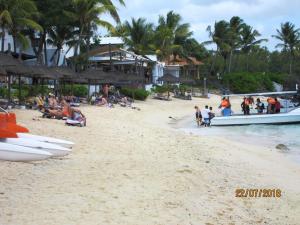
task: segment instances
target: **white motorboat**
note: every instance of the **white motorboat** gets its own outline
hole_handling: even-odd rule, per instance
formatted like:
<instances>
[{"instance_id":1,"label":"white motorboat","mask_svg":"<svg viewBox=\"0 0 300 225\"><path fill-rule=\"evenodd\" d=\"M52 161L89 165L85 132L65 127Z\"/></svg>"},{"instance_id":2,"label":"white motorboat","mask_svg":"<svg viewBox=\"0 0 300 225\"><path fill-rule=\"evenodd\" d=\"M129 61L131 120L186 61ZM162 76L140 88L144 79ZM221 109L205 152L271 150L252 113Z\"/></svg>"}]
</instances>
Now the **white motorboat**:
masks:
<instances>
[{"instance_id":1,"label":"white motorboat","mask_svg":"<svg viewBox=\"0 0 300 225\"><path fill-rule=\"evenodd\" d=\"M240 115L224 116L216 117L211 120L211 125L216 126L226 126L241 125L262 124L291 124L300 123L300 108L297 108L287 113L273 114L266 114L244 115Z\"/></svg>"},{"instance_id":2,"label":"white motorboat","mask_svg":"<svg viewBox=\"0 0 300 225\"><path fill-rule=\"evenodd\" d=\"M20 138L24 138L33 140L42 142L54 144L66 147L68 148L73 146L74 144L75 143L66 140L58 139L49 137L34 135L27 133L17 133L18 137Z\"/></svg>"},{"instance_id":3,"label":"white motorboat","mask_svg":"<svg viewBox=\"0 0 300 225\"><path fill-rule=\"evenodd\" d=\"M46 151L30 148L22 146L14 145L0 142L0 160L13 161L22 161L20 162L35 161L44 160L52 156L52 154Z\"/></svg>"},{"instance_id":4,"label":"white motorboat","mask_svg":"<svg viewBox=\"0 0 300 225\"><path fill-rule=\"evenodd\" d=\"M50 152L54 157L58 157L67 155L71 153L71 149L67 148L54 144L38 141L32 139L20 138L8 138L4 139L0 139L0 142L10 144L21 146L28 147L45 151Z\"/></svg>"},{"instance_id":5,"label":"white motorboat","mask_svg":"<svg viewBox=\"0 0 300 225\"><path fill-rule=\"evenodd\" d=\"M300 106L289 111L286 107L286 112L274 114L256 114L248 115L234 114L230 116L220 116L214 117L211 121L211 125L216 126L225 126L244 125L267 124L293 124L300 123ZM292 95L296 95L298 91L290 91L286 92L276 92L260 93L246 94L230 95L226 95L223 97L244 96L273 96Z\"/></svg>"}]
</instances>

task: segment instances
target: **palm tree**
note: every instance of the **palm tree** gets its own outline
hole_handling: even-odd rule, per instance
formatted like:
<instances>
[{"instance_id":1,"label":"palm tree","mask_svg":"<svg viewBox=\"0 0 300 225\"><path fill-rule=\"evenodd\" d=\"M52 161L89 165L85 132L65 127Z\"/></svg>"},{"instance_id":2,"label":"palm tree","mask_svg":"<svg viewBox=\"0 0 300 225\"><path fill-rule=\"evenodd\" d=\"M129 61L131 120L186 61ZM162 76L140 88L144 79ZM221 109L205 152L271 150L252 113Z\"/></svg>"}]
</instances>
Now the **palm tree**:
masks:
<instances>
[{"instance_id":1,"label":"palm tree","mask_svg":"<svg viewBox=\"0 0 300 225\"><path fill-rule=\"evenodd\" d=\"M0 17L1 35L1 52L4 52L4 46L5 40L6 28L11 26L12 24L12 19L9 11L7 10L8 6L7 1L1 0L0 3Z\"/></svg>"},{"instance_id":2,"label":"palm tree","mask_svg":"<svg viewBox=\"0 0 300 225\"><path fill-rule=\"evenodd\" d=\"M252 28L251 26L244 24L241 31L241 50L245 55L246 53L246 69L248 73L249 67L249 54L251 50L252 50L254 46L257 46L263 42L265 42L269 40L267 39L258 39L257 41L257 37L260 37L261 35L258 31Z\"/></svg>"},{"instance_id":3,"label":"palm tree","mask_svg":"<svg viewBox=\"0 0 300 225\"><path fill-rule=\"evenodd\" d=\"M181 24L180 22L182 19L180 15L171 11L167 14L166 18L162 16L159 17L158 25L155 31L156 52L160 59L165 59L163 60L169 59L169 57L172 53L174 56L178 55L182 55L183 49L183 43L192 36L192 32L189 30L190 24L186 23Z\"/></svg>"},{"instance_id":4,"label":"palm tree","mask_svg":"<svg viewBox=\"0 0 300 225\"><path fill-rule=\"evenodd\" d=\"M211 39L212 40L207 41L202 44L206 45L215 43L217 47L214 59L212 63L211 70L211 72L214 71L214 67L216 60L217 55L219 54L223 57L224 63L224 67L223 72L227 71L226 70L226 62L231 50L231 48L228 42L228 41L230 37L230 26L228 22L224 20L220 20L222 21L215 22L213 30L211 26L208 26L206 30L207 30Z\"/></svg>"},{"instance_id":5,"label":"palm tree","mask_svg":"<svg viewBox=\"0 0 300 225\"><path fill-rule=\"evenodd\" d=\"M292 69L293 61L295 57L295 51L298 44L299 46L300 42L300 28L296 29L294 24L290 23L291 22L287 22L283 24L281 24L281 30L277 29L277 35L273 35L271 36L281 41L282 43L277 44L276 47L277 48L281 48L289 53L289 58L290 62L289 67L289 73L292 74Z\"/></svg>"},{"instance_id":6,"label":"palm tree","mask_svg":"<svg viewBox=\"0 0 300 225\"><path fill-rule=\"evenodd\" d=\"M153 38L154 34L153 25L152 23L147 23L145 18L140 18L136 19L132 18L131 23L127 21L123 24L116 27L116 31L112 33L114 34L112 35L117 35L121 36L124 40L127 46L129 46L129 49L133 51L137 54L141 54L143 55L153 53L154 48L153 43Z\"/></svg>"},{"instance_id":7,"label":"palm tree","mask_svg":"<svg viewBox=\"0 0 300 225\"><path fill-rule=\"evenodd\" d=\"M55 64L58 65L59 65L60 58L60 54L62 49L64 45L72 46L74 44L73 39L73 35L74 37L75 33L72 27L67 25L62 25L60 26L56 26L51 28L48 32L48 36L47 43L52 44L50 45L56 46L56 49L50 60L50 62L54 62L55 57L56 57L56 61Z\"/></svg>"},{"instance_id":8,"label":"palm tree","mask_svg":"<svg viewBox=\"0 0 300 225\"><path fill-rule=\"evenodd\" d=\"M77 25L79 33L77 43L75 49L74 55L77 56L80 45L82 44L85 38L88 43L88 50L89 48L89 41L92 35L93 30L97 29L97 26L101 26L106 28L111 31L114 27L108 22L99 18L102 14L109 13L114 20L119 23L120 19L116 8L111 0L73 0L73 6L68 15L76 21L77 21ZM124 5L124 0L119 0L120 4Z\"/></svg>"},{"instance_id":9,"label":"palm tree","mask_svg":"<svg viewBox=\"0 0 300 225\"><path fill-rule=\"evenodd\" d=\"M230 53L228 70L229 74L231 72L231 68L233 55L234 51L235 51L239 48L241 41L241 31L244 25L245 25L243 21L240 17L235 16L231 18L229 24L229 38L227 41L230 47Z\"/></svg>"},{"instance_id":10,"label":"palm tree","mask_svg":"<svg viewBox=\"0 0 300 225\"><path fill-rule=\"evenodd\" d=\"M1 15L2 37L2 51L4 50L4 46L5 30L6 28L13 38L14 48L14 52L16 52L17 46L17 41L21 43L21 49L26 49L29 45L29 40L25 37L24 30L27 29L42 30L42 27L31 18L38 13L35 3L31 0L13 0L7 1L3 0L0 2L1 8Z\"/></svg>"}]
</instances>

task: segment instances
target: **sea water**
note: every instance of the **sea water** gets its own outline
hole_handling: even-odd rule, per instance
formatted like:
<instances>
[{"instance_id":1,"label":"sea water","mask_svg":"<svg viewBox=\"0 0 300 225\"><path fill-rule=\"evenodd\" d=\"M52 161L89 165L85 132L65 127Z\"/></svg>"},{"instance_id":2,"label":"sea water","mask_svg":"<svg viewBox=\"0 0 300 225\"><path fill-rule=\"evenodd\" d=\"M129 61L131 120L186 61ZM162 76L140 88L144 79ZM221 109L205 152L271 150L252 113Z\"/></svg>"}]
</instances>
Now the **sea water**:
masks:
<instances>
[{"instance_id":1,"label":"sea water","mask_svg":"<svg viewBox=\"0 0 300 225\"><path fill-rule=\"evenodd\" d=\"M212 136L225 137L230 140L256 145L268 148L275 149L278 144L283 144L289 148L289 150L284 152L290 157L300 163L300 124L290 125L259 125L237 126L215 127L197 127L195 121L190 120L185 122L179 129L184 131L190 133L203 136Z\"/></svg>"}]
</instances>

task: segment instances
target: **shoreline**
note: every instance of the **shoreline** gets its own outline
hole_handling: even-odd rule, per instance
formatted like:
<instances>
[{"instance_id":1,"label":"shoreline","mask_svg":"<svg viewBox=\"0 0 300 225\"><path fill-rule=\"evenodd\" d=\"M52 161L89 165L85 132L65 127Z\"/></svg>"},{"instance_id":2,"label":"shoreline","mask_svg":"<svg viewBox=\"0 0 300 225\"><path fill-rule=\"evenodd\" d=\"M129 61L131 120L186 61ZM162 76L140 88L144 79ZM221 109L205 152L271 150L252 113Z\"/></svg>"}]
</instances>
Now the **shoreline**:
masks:
<instances>
[{"instance_id":1,"label":"shoreline","mask_svg":"<svg viewBox=\"0 0 300 225\"><path fill-rule=\"evenodd\" d=\"M263 223L276 225L287 224L296 224L300 219L300 166L283 159L280 155L260 147L245 146L225 139L187 134L172 128L170 116L180 122L183 117L193 113L193 105L217 104L219 98L199 99L188 101L174 99L168 102L149 99L145 102L135 102L141 111L121 107L111 108L101 108L93 106L81 107L88 119L86 128L64 126L63 121L38 118L34 120L40 114L35 111L17 111L17 117L20 124L24 124L35 134L51 136L70 140L76 143L72 154L65 158L48 160L35 163L22 163L0 162L1 177L0 184L0 224L11 225L19 224L30 225L63 225L126 224L130 225L189 224L259 224ZM282 190L282 198L235 198L236 188L274 188Z\"/></svg>"}]
</instances>

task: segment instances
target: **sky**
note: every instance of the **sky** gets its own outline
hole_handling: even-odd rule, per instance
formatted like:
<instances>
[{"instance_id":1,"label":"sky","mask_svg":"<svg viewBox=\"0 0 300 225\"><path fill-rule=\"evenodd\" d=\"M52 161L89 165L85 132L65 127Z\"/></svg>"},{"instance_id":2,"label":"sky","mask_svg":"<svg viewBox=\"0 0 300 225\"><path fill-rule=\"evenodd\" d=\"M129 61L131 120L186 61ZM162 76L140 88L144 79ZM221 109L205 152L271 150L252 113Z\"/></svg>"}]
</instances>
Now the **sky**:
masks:
<instances>
[{"instance_id":1,"label":"sky","mask_svg":"<svg viewBox=\"0 0 300 225\"><path fill-rule=\"evenodd\" d=\"M119 5L117 0L113 0L118 8L118 11L122 21L129 20L133 17L134 18L142 17L147 19L147 21L157 24L159 14L160 15L165 15L171 10L182 15L182 23L190 23L194 36L200 43L209 40L208 34L206 30L208 25L213 25L215 22L223 19L229 21L232 16L239 16L248 24L258 30L262 34L261 38L266 38L270 41L261 45L266 46L271 50L274 50L278 41L270 36L276 34L276 29L280 29L280 24L288 21L295 24L296 28L300 28L300 0L168 0L125 0L126 7ZM207 46L208 49L214 46Z\"/></svg>"}]
</instances>

